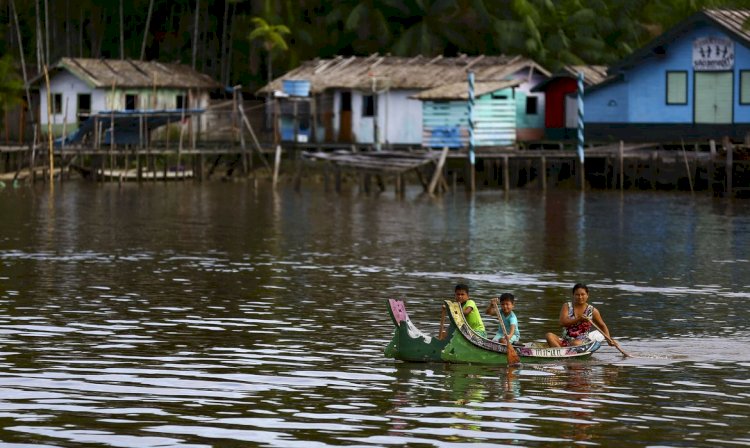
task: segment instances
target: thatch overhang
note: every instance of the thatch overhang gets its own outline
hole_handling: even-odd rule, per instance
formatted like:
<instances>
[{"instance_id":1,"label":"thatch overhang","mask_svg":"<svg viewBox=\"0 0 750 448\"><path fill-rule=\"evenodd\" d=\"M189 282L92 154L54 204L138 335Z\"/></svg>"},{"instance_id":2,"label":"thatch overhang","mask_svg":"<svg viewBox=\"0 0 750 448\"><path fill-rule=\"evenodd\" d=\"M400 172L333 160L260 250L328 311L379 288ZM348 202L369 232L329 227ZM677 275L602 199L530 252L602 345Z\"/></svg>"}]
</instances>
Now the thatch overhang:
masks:
<instances>
[{"instance_id":1,"label":"thatch overhang","mask_svg":"<svg viewBox=\"0 0 750 448\"><path fill-rule=\"evenodd\" d=\"M424 101L439 101L443 100L448 101L460 101L458 100L468 101L468 81L463 81L444 85L436 88L426 90L412 96L412 98ZM521 84L522 80L516 79L511 80L488 82L481 82L475 83L474 90L475 98L490 93L510 87L515 87Z\"/></svg>"},{"instance_id":2,"label":"thatch overhang","mask_svg":"<svg viewBox=\"0 0 750 448\"><path fill-rule=\"evenodd\" d=\"M96 88L146 88L202 89L207 90L220 88L221 84L217 82L207 75L199 72L186 65L153 61L145 61L81 58L66 58L61 59L57 64L50 69L50 76L63 70L68 71L91 87ZM30 85L34 86L44 82L44 76L40 75L30 81Z\"/></svg>"},{"instance_id":3,"label":"thatch overhang","mask_svg":"<svg viewBox=\"0 0 750 448\"><path fill-rule=\"evenodd\" d=\"M318 59L307 61L295 69L276 79L259 90L257 94L266 94L270 91L282 91L282 81L296 79L310 81L312 95L331 89L343 89L367 91L391 89L406 90L427 90L448 84L466 82L468 70L474 72L476 82L487 82L502 81L520 70L528 69L530 73L535 71L549 77L549 72L534 61L520 56L478 56L438 57L430 58L419 56L409 58L375 54L368 57L350 57L338 56L332 59Z\"/></svg>"}]
</instances>

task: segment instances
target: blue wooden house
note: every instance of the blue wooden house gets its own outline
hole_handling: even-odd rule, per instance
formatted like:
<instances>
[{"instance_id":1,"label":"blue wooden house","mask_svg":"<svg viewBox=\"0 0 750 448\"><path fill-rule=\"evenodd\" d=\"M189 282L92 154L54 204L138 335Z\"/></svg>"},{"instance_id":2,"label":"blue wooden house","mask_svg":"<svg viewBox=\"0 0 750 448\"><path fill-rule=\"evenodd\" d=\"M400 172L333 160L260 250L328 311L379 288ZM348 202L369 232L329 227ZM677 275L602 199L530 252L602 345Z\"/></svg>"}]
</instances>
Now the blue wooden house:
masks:
<instances>
[{"instance_id":1,"label":"blue wooden house","mask_svg":"<svg viewBox=\"0 0 750 448\"><path fill-rule=\"evenodd\" d=\"M743 140L750 131L750 29L743 26L750 18L750 10L726 9L707 9L694 14L616 64L610 67L607 79L586 91L585 101L586 140L623 140L660 141L701 140L726 137Z\"/></svg>"},{"instance_id":2,"label":"blue wooden house","mask_svg":"<svg viewBox=\"0 0 750 448\"><path fill-rule=\"evenodd\" d=\"M448 147L453 148L468 147L469 141L468 82L450 84L421 92L412 97L423 101L423 135L422 146L432 148ZM520 84L520 80L475 83L475 101L472 114L474 123L474 146L499 146L512 145L516 140L517 121L515 88Z\"/></svg>"}]
</instances>

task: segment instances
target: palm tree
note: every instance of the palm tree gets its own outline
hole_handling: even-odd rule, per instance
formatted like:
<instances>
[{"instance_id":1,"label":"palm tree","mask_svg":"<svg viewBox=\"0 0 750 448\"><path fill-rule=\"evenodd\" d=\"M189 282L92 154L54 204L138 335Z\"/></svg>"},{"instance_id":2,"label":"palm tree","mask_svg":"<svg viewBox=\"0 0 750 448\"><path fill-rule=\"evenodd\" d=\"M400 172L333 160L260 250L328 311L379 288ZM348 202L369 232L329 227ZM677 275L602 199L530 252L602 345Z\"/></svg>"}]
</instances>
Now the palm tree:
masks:
<instances>
[{"instance_id":1,"label":"palm tree","mask_svg":"<svg viewBox=\"0 0 750 448\"><path fill-rule=\"evenodd\" d=\"M289 29L286 25L271 25L262 18L254 16L251 20L255 27L248 36L249 41L261 40L264 47L268 55L267 65L268 83L272 82L272 62L274 50L284 51L288 50L288 46L283 36L291 33Z\"/></svg>"}]
</instances>

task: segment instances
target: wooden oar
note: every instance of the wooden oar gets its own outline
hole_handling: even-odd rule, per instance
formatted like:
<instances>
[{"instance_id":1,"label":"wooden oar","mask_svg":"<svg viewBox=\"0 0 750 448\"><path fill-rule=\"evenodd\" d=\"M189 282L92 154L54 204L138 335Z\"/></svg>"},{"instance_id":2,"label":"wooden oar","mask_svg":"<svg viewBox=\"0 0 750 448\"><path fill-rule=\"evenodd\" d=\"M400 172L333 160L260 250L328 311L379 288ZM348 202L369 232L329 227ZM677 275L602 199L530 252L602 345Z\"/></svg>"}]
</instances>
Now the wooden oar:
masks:
<instances>
[{"instance_id":1,"label":"wooden oar","mask_svg":"<svg viewBox=\"0 0 750 448\"><path fill-rule=\"evenodd\" d=\"M594 323L592 319L588 319L589 321L595 329L599 331L606 339L609 343L616 347L625 357L631 357L633 356L629 354L622 350L617 342L611 338L606 334Z\"/></svg>"},{"instance_id":2,"label":"wooden oar","mask_svg":"<svg viewBox=\"0 0 750 448\"><path fill-rule=\"evenodd\" d=\"M502 329L503 333L505 337L507 348L507 362L509 365L518 364L520 363L520 357L515 350L515 349L510 342L503 320L501 312L495 303L495 310Z\"/></svg>"},{"instance_id":3,"label":"wooden oar","mask_svg":"<svg viewBox=\"0 0 750 448\"><path fill-rule=\"evenodd\" d=\"M439 341L444 339L446 335L445 334L444 327L446 316L446 307L444 303L442 306L442 312L438 337Z\"/></svg>"}]
</instances>

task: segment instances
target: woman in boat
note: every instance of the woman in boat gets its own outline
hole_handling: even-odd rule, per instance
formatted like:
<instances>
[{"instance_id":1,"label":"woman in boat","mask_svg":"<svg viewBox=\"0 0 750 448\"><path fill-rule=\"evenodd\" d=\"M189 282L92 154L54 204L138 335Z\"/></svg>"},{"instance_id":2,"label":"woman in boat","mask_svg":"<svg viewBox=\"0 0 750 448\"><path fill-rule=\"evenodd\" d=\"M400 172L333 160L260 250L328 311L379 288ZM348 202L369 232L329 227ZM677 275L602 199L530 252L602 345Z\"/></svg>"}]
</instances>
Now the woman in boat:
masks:
<instances>
[{"instance_id":1,"label":"woman in boat","mask_svg":"<svg viewBox=\"0 0 750 448\"><path fill-rule=\"evenodd\" d=\"M573 288L572 301L564 303L560 312L559 321L563 328L562 337L558 337L555 333L547 333L546 340L550 347L563 347L581 345L587 341L589 333L595 329L592 320L609 339L609 331L598 310L588 303L589 291L587 286L578 282Z\"/></svg>"},{"instance_id":2,"label":"woman in boat","mask_svg":"<svg viewBox=\"0 0 750 448\"><path fill-rule=\"evenodd\" d=\"M487 335L480 313L474 301L469 298L469 289L467 285L463 284L457 284L454 290L455 300L460 304L467 323L476 333L483 337Z\"/></svg>"}]
</instances>

